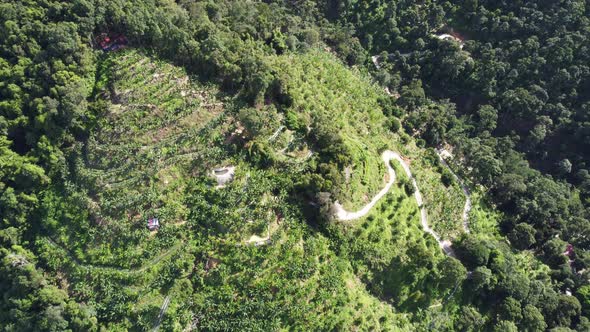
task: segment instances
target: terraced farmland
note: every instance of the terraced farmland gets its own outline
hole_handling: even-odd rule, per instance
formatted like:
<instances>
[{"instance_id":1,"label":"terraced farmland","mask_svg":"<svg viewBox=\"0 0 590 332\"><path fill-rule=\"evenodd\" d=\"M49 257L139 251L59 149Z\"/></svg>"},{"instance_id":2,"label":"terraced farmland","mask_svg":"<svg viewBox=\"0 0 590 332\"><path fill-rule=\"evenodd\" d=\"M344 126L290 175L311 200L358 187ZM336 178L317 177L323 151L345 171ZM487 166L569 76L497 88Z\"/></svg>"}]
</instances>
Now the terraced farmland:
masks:
<instances>
[{"instance_id":1,"label":"terraced farmland","mask_svg":"<svg viewBox=\"0 0 590 332\"><path fill-rule=\"evenodd\" d=\"M75 241L84 253L80 260L125 268L139 265L160 248L170 247L183 237L183 226L189 209L182 203L186 183L193 177L205 174L210 166L223 160L224 152L219 143L223 134L222 122L225 118L223 103L214 87L206 87L193 80L180 68L133 51L109 55L102 63L98 76L96 105L103 113L90 136L80 148L80 155L73 171L76 186L88 194L89 221L99 225L100 232L89 234L85 242ZM158 216L161 226L159 233L150 235L146 228L146 220ZM60 232L65 233L56 241L70 248L75 248L75 244L69 241L67 225L59 225ZM93 257L100 257L100 262L95 262Z\"/></svg>"}]
</instances>

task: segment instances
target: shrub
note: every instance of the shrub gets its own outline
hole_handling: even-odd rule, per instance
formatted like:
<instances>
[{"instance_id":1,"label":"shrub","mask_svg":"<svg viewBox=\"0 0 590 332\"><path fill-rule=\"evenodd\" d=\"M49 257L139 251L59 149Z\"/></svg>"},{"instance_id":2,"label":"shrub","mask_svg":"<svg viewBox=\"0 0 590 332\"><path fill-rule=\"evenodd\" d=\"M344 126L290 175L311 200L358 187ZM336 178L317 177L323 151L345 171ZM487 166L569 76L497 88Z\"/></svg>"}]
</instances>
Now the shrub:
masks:
<instances>
[{"instance_id":1,"label":"shrub","mask_svg":"<svg viewBox=\"0 0 590 332\"><path fill-rule=\"evenodd\" d=\"M462 261L468 268L473 269L479 266L485 266L489 259L491 250L486 245L483 240L479 239L472 235L466 235L461 241L457 243L457 252Z\"/></svg>"},{"instance_id":2,"label":"shrub","mask_svg":"<svg viewBox=\"0 0 590 332\"><path fill-rule=\"evenodd\" d=\"M399 130L401 126L401 125L400 121L396 118L393 118L393 117L388 120L388 126L391 131L395 133L397 133Z\"/></svg>"},{"instance_id":3,"label":"shrub","mask_svg":"<svg viewBox=\"0 0 590 332\"><path fill-rule=\"evenodd\" d=\"M445 168L444 167L441 176L441 180L445 187L449 187L453 182L453 175Z\"/></svg>"},{"instance_id":4,"label":"shrub","mask_svg":"<svg viewBox=\"0 0 590 332\"><path fill-rule=\"evenodd\" d=\"M525 223L519 223L508 235L512 245L517 248L522 250L527 249L536 242L535 235L535 230L532 226Z\"/></svg>"}]
</instances>

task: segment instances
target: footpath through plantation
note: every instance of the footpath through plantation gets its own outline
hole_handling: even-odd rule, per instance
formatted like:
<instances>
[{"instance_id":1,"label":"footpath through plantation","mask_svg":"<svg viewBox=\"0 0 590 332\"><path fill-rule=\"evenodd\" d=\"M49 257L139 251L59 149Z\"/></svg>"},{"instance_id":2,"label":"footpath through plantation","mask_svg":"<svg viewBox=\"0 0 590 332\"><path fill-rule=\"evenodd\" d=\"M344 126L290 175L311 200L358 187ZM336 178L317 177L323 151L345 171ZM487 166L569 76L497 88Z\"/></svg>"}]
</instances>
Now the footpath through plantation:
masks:
<instances>
[{"instance_id":1,"label":"footpath through plantation","mask_svg":"<svg viewBox=\"0 0 590 332\"><path fill-rule=\"evenodd\" d=\"M346 221L360 218L368 214L378 201L384 197L396 180L395 170L391 167L390 162L392 160L396 160L401 164L403 169L411 180L414 188L414 195L417 203L420 208L420 219L423 230L433 236L445 253L452 257L456 257L456 256L452 249L449 241L443 241L437 233L428 225L427 212L424 206L421 193L408 165L398 153L388 150L387 150L382 153L382 158L388 170L389 180L383 189L376 195L372 199L372 200L359 211L351 212L345 211L341 204L340 205L337 201L334 206L338 220ZM466 195L468 200L469 196Z\"/></svg>"}]
</instances>

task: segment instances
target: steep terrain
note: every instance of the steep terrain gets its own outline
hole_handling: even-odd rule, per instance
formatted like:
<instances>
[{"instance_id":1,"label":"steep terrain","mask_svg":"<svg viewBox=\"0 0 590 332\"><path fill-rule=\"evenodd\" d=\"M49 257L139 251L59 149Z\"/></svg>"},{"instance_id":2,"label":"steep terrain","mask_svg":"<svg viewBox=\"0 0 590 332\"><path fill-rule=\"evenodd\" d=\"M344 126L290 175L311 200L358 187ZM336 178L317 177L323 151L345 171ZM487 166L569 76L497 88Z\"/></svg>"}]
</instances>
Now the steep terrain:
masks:
<instances>
[{"instance_id":1,"label":"steep terrain","mask_svg":"<svg viewBox=\"0 0 590 332\"><path fill-rule=\"evenodd\" d=\"M95 90L97 120L87 140L70 149L72 168L69 187L56 186L50 193L52 203L47 205L45 233L36 240L39 254L79 298L95 304L98 316L114 323L131 309L133 326L147 328L156 321L158 309L168 299L169 304L162 314L163 325L193 312L192 317L180 320L187 324L209 317L209 327L224 310L189 303L192 296L220 305L216 285L225 284L239 294L255 286L262 297L273 295L273 303L280 304L284 296L313 303L308 309L315 312L318 304L325 308L317 321L303 319L288 306L277 311L275 318L311 328L320 323L334 327L355 325L380 329L390 324L402 327L409 323L382 301L388 298L404 301L417 285L377 290L363 284L367 276L344 259L334 254L325 237L307 226L300 211L316 213L308 202L317 198L298 194L295 188L313 180L309 169L323 173L331 167L336 167L325 174L330 183L318 183L319 190L329 190L351 207L380 190L386 168L379 156L381 147L396 146L397 138L383 127L384 118L376 101L381 94L363 75L351 72L330 55L314 51L307 55L267 58L278 72L280 90L291 101L280 110L237 108L234 100L223 96L212 86L206 86L177 67L143 54L136 49L106 54L100 63ZM413 212L406 217L411 229L406 235L421 244L434 263L444 259L421 228L418 208L414 202ZM441 294L432 287L418 286L429 295L422 300L424 307L452 290L452 285L439 285ZM216 186L212 169L233 164L234 175L222 186ZM343 300L358 308L348 313L337 310L335 304ZM255 317L275 305L259 305L245 312ZM160 229L150 232L146 226L147 219L158 217ZM335 278L331 287L336 293L327 298L325 278ZM422 276L433 280L445 277L442 269ZM401 269L387 271L391 278L404 279ZM386 248L395 245L388 236L378 241ZM436 169L418 168L419 174L435 174ZM188 298L180 289L188 286L195 293ZM405 217L391 215L389 221L397 224ZM80 211L84 217L70 219L71 211ZM286 287L292 278L297 278L299 287ZM353 169L347 181L341 179L347 168ZM404 262L404 269L415 269L415 262ZM301 272L293 273L298 260L302 260ZM387 259L402 261L401 252ZM279 324L271 319L260 326ZM367 212L379 211L378 206L372 207ZM281 262L289 262L287 271Z\"/></svg>"},{"instance_id":2,"label":"steep terrain","mask_svg":"<svg viewBox=\"0 0 590 332\"><path fill-rule=\"evenodd\" d=\"M570 187L572 162L561 162L559 179L534 171L519 150L534 143L507 132L506 108L537 112L535 100L522 91L483 96L482 76L466 78L469 72L481 73L483 57L495 57L475 35L467 38L450 26L474 21L484 25L509 4L436 2L238 1L180 0L0 1L0 294L0 331L342 331L502 331L587 330L590 304L586 253L587 213L583 187ZM492 47L535 46L535 39L502 43L483 35ZM503 108L500 121L492 105L476 105L486 98ZM540 100L545 82L530 82ZM512 70L497 81L507 82L520 75ZM453 150L454 158L443 159L444 149ZM585 68L567 68L583 77ZM483 17L458 19L461 13ZM551 118L538 119L549 129ZM583 158L575 158L575 167L582 167ZM556 98L565 102L576 94Z\"/></svg>"}]
</instances>

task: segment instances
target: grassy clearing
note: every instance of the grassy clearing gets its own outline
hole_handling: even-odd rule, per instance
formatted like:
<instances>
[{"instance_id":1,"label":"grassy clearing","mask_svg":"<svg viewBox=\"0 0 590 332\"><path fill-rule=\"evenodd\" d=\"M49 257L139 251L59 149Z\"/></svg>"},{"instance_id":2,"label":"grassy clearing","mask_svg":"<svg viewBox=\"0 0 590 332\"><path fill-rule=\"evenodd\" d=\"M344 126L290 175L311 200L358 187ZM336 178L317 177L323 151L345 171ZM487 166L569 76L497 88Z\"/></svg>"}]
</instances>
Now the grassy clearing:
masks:
<instances>
[{"instance_id":1,"label":"grassy clearing","mask_svg":"<svg viewBox=\"0 0 590 332\"><path fill-rule=\"evenodd\" d=\"M499 227L499 224L502 218L502 214L488 205L485 201L482 192L476 191L472 193L473 208L470 214L470 230L475 233L492 236L501 239Z\"/></svg>"}]
</instances>

